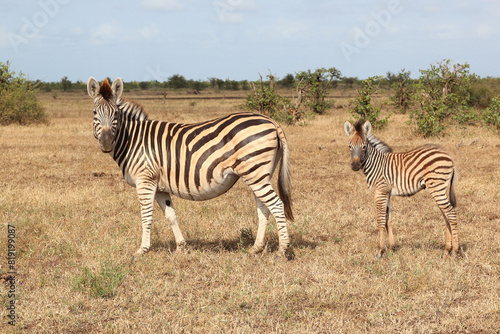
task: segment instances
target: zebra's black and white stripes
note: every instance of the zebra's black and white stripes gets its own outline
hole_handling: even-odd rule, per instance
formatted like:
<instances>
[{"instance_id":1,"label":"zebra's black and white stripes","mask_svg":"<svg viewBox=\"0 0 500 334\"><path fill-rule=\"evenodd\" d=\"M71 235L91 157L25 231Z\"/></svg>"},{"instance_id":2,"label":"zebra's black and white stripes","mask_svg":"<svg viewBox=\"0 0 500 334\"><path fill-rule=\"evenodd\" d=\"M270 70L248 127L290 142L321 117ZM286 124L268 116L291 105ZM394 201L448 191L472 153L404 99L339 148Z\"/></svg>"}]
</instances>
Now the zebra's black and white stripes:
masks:
<instances>
[{"instance_id":1,"label":"zebra's black and white stripes","mask_svg":"<svg viewBox=\"0 0 500 334\"><path fill-rule=\"evenodd\" d=\"M185 241L179 228L172 204L171 195L190 200L205 200L217 197L230 189L239 178L243 179L252 190L257 204L259 223L256 240L251 252L257 253L263 250L265 233L270 212L275 217L278 227L280 254L284 255L290 244L286 223L286 219L293 220L291 205L291 181L288 143L281 127L273 120L261 115L248 113L233 114L222 118L195 124L182 124L149 120L139 104L122 99L123 81L119 78L110 86L106 79L100 87L95 78L90 78L87 86L89 95L94 99L94 133L103 152L108 152L119 165L125 179L130 185L136 187L141 207L141 215L143 230L141 247L136 253L136 257L149 250L153 208L154 200L158 202L173 230L178 249L183 249ZM274 171L281 159L278 181L279 197L274 190L270 182Z\"/></svg>"},{"instance_id":2,"label":"zebra's black and white stripes","mask_svg":"<svg viewBox=\"0 0 500 334\"><path fill-rule=\"evenodd\" d=\"M385 249L385 235L387 231L390 250L394 245L394 239L391 226L389 222L390 208L390 195L405 196L411 196L423 189L427 189L438 205L446 221L446 251L455 256L459 249L459 242L457 229L456 202L454 187L457 179L455 167L453 160L449 154L437 145L425 145L407 152L393 153L391 148L372 134L370 122L361 119L353 125L347 121L344 125L344 129L349 138L349 145L351 153L351 168L356 171L362 169L370 189L375 195L375 201L377 213L377 223L379 230L379 248L378 257L382 256Z\"/></svg>"}]
</instances>

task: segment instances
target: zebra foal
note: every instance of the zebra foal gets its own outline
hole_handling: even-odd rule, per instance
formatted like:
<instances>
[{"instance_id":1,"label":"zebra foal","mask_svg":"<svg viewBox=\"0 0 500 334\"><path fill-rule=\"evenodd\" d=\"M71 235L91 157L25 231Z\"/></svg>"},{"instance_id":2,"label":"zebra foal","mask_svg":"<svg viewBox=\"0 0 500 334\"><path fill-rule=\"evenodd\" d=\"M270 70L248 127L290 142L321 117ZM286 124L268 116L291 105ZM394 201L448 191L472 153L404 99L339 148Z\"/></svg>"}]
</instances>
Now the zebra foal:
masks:
<instances>
[{"instance_id":1,"label":"zebra foal","mask_svg":"<svg viewBox=\"0 0 500 334\"><path fill-rule=\"evenodd\" d=\"M381 257L385 250L385 234L387 233L389 241L389 249L393 249L394 243L392 228L389 222L390 210L390 196L411 196L423 189L427 189L436 202L444 217L446 224L446 251L455 257L459 249L459 241L457 227L455 185L457 177L454 163L450 155L437 145L425 145L406 152L393 153L391 148L372 134L371 122L360 119L353 125L347 120L344 125L344 130L349 138L349 146L351 154L351 166L354 171L363 170L369 189L374 192L377 216L377 224L379 232L379 247L377 258Z\"/></svg>"},{"instance_id":2,"label":"zebra foal","mask_svg":"<svg viewBox=\"0 0 500 334\"><path fill-rule=\"evenodd\" d=\"M240 113L196 124L183 124L150 120L139 104L121 98L123 90L122 78L116 78L110 86L106 79L99 87L97 80L91 77L87 85L88 95L94 99L93 118L94 134L103 152L109 153L119 166L127 183L136 188L141 208L142 234L141 246L134 254L135 259L149 250L154 200L158 203L172 228L178 250L182 250L186 243L178 225L171 199L172 195L185 199L198 201L212 199L228 191L240 177L253 192L257 206L259 222L255 243L250 253L263 252L265 234L270 212L274 216L278 227L279 241L279 255L286 256L290 243L285 219L294 220L291 205L291 177L289 165L289 146L282 128L272 119L258 114ZM272 175L281 159L278 181L279 197L271 186Z\"/></svg>"}]
</instances>

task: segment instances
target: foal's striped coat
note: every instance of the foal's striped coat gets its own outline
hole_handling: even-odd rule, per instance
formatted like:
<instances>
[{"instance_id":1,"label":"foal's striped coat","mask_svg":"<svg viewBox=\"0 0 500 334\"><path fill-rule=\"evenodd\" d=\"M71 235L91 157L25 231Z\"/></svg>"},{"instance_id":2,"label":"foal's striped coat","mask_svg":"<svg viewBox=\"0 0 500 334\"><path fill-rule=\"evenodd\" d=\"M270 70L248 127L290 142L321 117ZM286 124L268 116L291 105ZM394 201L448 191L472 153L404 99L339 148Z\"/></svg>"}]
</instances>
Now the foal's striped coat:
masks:
<instances>
[{"instance_id":1,"label":"foal's striped coat","mask_svg":"<svg viewBox=\"0 0 500 334\"><path fill-rule=\"evenodd\" d=\"M136 187L141 207L141 215L143 230L141 246L135 255L139 256L150 249L150 234L154 201L158 202L172 228L178 249L185 247L185 241L179 228L170 195L186 199L199 201L214 198L228 191L240 177L252 189L257 205L259 224L253 254L264 250L264 238L270 212L275 217L278 227L280 255L284 255L290 244L285 218L293 220L291 205L291 183L288 142L282 129L275 121L262 115L246 113L235 114L209 121L195 124L182 124L149 120L139 104L122 99L123 81L119 78L110 86L106 79L100 87L94 77L88 80L88 93L94 100L94 136L98 139L102 151L109 153L118 164L126 181L132 186ZM281 159L278 181L279 197L271 186L271 176Z\"/></svg>"},{"instance_id":2,"label":"foal's striped coat","mask_svg":"<svg viewBox=\"0 0 500 334\"><path fill-rule=\"evenodd\" d=\"M395 245L391 226L389 222L390 208L390 195L411 196L423 189L427 189L438 205L446 221L446 250L455 256L459 249L459 242L457 228L455 185L457 179L454 162L448 153L436 145L425 145L407 152L393 153L390 147L371 134L371 123L362 119L353 125L347 121L344 125L344 129L349 138L349 145L351 153L351 168L356 171L362 168L367 180L368 186L375 195L375 201L377 213L377 223L379 230L379 250L377 257L382 256L385 248L385 232L388 234L390 250Z\"/></svg>"}]
</instances>

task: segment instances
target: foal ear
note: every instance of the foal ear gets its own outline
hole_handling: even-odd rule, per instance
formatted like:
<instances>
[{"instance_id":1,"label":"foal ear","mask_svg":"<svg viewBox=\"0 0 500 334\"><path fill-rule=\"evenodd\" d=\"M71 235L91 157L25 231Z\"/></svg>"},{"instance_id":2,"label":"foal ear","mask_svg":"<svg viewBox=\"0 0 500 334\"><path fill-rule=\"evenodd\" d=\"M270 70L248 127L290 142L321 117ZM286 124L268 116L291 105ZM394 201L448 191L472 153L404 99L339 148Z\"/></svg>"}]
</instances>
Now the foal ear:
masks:
<instances>
[{"instance_id":1,"label":"foal ear","mask_svg":"<svg viewBox=\"0 0 500 334\"><path fill-rule=\"evenodd\" d=\"M372 126L370 122L369 121L365 121L365 123L363 125L363 131L366 137L367 136L371 134Z\"/></svg>"},{"instance_id":2,"label":"foal ear","mask_svg":"<svg viewBox=\"0 0 500 334\"><path fill-rule=\"evenodd\" d=\"M346 135L350 137L353 133L354 132L354 128L352 124L348 121L347 120L344 124L344 130L346 134Z\"/></svg>"},{"instance_id":3,"label":"foal ear","mask_svg":"<svg viewBox=\"0 0 500 334\"><path fill-rule=\"evenodd\" d=\"M114 80L111 87L113 96L116 99L120 98L123 92L123 82L122 78L119 77Z\"/></svg>"},{"instance_id":4,"label":"foal ear","mask_svg":"<svg viewBox=\"0 0 500 334\"><path fill-rule=\"evenodd\" d=\"M99 89L100 89L98 81L93 77L90 77L88 80L87 86L87 90L90 97L95 98L99 93Z\"/></svg>"}]
</instances>

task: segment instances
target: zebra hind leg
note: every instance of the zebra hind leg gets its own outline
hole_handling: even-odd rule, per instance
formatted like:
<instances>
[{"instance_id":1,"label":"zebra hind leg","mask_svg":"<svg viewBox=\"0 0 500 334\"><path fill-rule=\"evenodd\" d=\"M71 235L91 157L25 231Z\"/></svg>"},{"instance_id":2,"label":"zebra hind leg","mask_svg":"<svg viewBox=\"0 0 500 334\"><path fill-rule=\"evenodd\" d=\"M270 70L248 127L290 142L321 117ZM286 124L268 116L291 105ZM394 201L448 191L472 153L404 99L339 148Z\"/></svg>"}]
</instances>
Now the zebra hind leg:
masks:
<instances>
[{"instance_id":1,"label":"zebra hind leg","mask_svg":"<svg viewBox=\"0 0 500 334\"><path fill-rule=\"evenodd\" d=\"M257 206L257 211L259 220L259 224L256 237L255 242L250 252L250 253L254 255L259 253L263 251L265 244L264 240L267 227L269 219L270 212L268 208L254 195Z\"/></svg>"},{"instance_id":2,"label":"zebra hind leg","mask_svg":"<svg viewBox=\"0 0 500 334\"><path fill-rule=\"evenodd\" d=\"M176 244L176 251L184 251L186 248L186 243L184 238L180 230L177 220L170 194L166 193L156 193L155 199L160 206L165 215L165 216L173 231Z\"/></svg>"},{"instance_id":3,"label":"zebra hind leg","mask_svg":"<svg viewBox=\"0 0 500 334\"><path fill-rule=\"evenodd\" d=\"M276 192L273 189L270 183L266 182L265 184L260 183L254 184L250 183L249 185L257 199L263 204L264 204L274 217L276 221L279 240L279 245L278 256L288 259L294 259L294 254L290 247L290 242L287 227L283 204ZM265 233L264 225L264 221L259 218L259 229L257 233L256 244L256 250L259 246L261 241L263 245L263 237Z\"/></svg>"}]
</instances>

